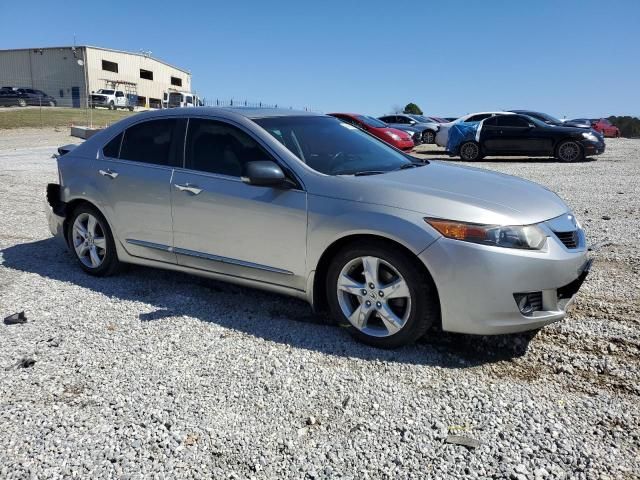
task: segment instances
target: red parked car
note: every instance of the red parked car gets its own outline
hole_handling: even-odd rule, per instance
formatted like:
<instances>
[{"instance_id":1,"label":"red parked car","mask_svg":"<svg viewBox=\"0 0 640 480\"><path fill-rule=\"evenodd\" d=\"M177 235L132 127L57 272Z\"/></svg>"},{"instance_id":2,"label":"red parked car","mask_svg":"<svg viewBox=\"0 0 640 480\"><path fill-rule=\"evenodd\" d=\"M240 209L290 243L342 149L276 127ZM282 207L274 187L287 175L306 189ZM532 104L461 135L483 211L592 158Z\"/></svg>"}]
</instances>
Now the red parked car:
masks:
<instances>
[{"instance_id":1,"label":"red parked car","mask_svg":"<svg viewBox=\"0 0 640 480\"><path fill-rule=\"evenodd\" d=\"M605 118L600 118L602 119L592 121L592 128L601 133L605 137L620 137L620 130L615 126L610 123L610 121Z\"/></svg>"},{"instance_id":2,"label":"red parked car","mask_svg":"<svg viewBox=\"0 0 640 480\"><path fill-rule=\"evenodd\" d=\"M411 150L415 145L411 137L407 132L389 127L387 124L375 118L363 115L348 113L330 113L329 115L340 119L348 123L368 132L399 149L405 151Z\"/></svg>"}]
</instances>

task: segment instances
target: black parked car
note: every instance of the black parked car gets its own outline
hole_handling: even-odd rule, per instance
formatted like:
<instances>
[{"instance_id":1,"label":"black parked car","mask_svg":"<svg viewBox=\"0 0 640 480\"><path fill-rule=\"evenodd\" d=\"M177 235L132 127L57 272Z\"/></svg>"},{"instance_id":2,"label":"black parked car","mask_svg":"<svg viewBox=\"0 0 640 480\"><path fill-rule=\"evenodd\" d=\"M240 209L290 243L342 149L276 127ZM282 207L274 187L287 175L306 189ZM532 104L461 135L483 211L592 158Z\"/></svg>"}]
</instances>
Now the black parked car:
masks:
<instances>
[{"instance_id":1,"label":"black parked car","mask_svg":"<svg viewBox=\"0 0 640 480\"><path fill-rule=\"evenodd\" d=\"M0 89L0 106L6 107L11 106L26 106L27 104L26 100L23 95L13 90L9 89Z\"/></svg>"},{"instance_id":2,"label":"black parked car","mask_svg":"<svg viewBox=\"0 0 640 480\"><path fill-rule=\"evenodd\" d=\"M497 115L485 120L480 128L479 142L472 140L463 141L459 146L456 153L465 161L475 161L486 155L511 156L553 156L564 162L578 161L586 156L604 153L605 146L603 138L591 132L581 128L549 125L535 118L519 114L513 115Z\"/></svg>"},{"instance_id":3,"label":"black parked car","mask_svg":"<svg viewBox=\"0 0 640 480\"><path fill-rule=\"evenodd\" d=\"M40 90L28 88L2 87L2 92L12 92L18 95L24 102L20 101L18 105L23 106L30 105L33 106L56 106L57 104L56 100L51 96Z\"/></svg>"}]
</instances>

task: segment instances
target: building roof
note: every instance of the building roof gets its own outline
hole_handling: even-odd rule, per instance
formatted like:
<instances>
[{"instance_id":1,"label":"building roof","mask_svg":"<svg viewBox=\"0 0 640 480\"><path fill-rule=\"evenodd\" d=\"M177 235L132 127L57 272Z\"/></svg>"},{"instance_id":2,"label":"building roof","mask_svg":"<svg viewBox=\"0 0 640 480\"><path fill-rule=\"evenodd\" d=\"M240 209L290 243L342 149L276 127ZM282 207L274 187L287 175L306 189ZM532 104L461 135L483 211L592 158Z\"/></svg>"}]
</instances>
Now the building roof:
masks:
<instances>
[{"instance_id":1,"label":"building roof","mask_svg":"<svg viewBox=\"0 0 640 480\"><path fill-rule=\"evenodd\" d=\"M154 57L138 52L132 52L89 45L77 45L75 48L82 48L100 50L123 54L132 55L150 59L190 75L190 71L176 66ZM54 46L52 47L17 48L15 49L0 49L0 52L15 51L38 50L73 49L75 46Z\"/></svg>"}]
</instances>

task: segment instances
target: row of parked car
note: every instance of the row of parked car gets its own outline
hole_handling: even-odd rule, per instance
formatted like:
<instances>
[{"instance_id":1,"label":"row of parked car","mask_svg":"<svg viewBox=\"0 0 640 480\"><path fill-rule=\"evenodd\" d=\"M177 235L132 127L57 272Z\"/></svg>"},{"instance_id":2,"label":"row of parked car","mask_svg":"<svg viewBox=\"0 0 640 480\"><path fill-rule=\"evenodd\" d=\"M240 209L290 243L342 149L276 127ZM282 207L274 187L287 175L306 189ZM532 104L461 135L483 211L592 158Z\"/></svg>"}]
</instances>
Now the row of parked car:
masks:
<instances>
[{"instance_id":1,"label":"row of parked car","mask_svg":"<svg viewBox=\"0 0 640 480\"><path fill-rule=\"evenodd\" d=\"M18 106L22 107L29 106L50 106L55 107L57 103L53 97L40 90L28 88L4 86L0 88L0 106L8 107L9 106Z\"/></svg>"},{"instance_id":2,"label":"row of parked car","mask_svg":"<svg viewBox=\"0 0 640 480\"><path fill-rule=\"evenodd\" d=\"M468 161L478 160L486 155L523 156L553 156L565 162L577 161L587 156L604 153L604 136L619 137L621 132L606 119L578 119L563 121L544 113L527 110L511 110L473 113L454 119L412 114L393 114L376 118L365 115L350 113L334 113L330 114L373 135L406 152L423 143L446 147L450 154Z\"/></svg>"}]
</instances>

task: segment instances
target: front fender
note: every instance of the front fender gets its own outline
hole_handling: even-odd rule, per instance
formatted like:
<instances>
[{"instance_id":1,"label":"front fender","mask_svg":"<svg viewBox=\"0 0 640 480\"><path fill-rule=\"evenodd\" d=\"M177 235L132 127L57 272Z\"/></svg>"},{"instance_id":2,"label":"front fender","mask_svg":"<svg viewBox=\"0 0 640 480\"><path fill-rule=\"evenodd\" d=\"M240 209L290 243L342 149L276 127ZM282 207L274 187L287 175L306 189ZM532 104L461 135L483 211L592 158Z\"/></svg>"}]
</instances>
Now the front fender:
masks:
<instances>
[{"instance_id":1,"label":"front fender","mask_svg":"<svg viewBox=\"0 0 640 480\"><path fill-rule=\"evenodd\" d=\"M336 199L321 198L310 196L309 201L309 208L307 258L307 265L308 273L315 270L324 252L337 241L353 235L370 235L388 239L398 243L417 255L425 249L439 237L424 221L420 213L397 208Z\"/></svg>"}]
</instances>

